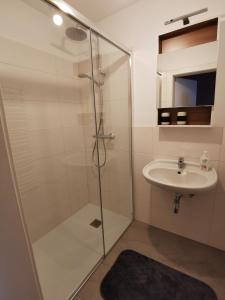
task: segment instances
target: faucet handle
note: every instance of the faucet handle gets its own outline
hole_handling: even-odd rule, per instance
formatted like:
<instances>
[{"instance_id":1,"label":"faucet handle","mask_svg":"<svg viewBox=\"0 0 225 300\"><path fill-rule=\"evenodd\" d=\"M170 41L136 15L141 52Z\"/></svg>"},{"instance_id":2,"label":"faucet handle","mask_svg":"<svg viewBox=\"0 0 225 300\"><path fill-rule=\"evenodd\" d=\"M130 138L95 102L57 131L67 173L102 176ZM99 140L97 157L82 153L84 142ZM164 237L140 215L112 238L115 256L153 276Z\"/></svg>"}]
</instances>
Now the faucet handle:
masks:
<instances>
[{"instance_id":1,"label":"faucet handle","mask_svg":"<svg viewBox=\"0 0 225 300\"><path fill-rule=\"evenodd\" d=\"M184 162L184 157L179 157L178 160L180 162Z\"/></svg>"}]
</instances>

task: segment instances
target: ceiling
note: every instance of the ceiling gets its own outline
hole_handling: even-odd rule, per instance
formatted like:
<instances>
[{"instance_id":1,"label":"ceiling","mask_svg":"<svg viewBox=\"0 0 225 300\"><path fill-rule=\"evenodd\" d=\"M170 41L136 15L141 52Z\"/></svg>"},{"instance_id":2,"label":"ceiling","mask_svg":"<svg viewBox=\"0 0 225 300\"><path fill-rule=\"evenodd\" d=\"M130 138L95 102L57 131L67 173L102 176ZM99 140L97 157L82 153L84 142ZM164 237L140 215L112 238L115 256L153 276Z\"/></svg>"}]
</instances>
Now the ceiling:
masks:
<instances>
[{"instance_id":1,"label":"ceiling","mask_svg":"<svg viewBox=\"0 0 225 300\"><path fill-rule=\"evenodd\" d=\"M66 0L66 2L73 6L82 14L86 17L95 22L97 22L115 13L124 8L140 0L86 0Z\"/></svg>"}]
</instances>

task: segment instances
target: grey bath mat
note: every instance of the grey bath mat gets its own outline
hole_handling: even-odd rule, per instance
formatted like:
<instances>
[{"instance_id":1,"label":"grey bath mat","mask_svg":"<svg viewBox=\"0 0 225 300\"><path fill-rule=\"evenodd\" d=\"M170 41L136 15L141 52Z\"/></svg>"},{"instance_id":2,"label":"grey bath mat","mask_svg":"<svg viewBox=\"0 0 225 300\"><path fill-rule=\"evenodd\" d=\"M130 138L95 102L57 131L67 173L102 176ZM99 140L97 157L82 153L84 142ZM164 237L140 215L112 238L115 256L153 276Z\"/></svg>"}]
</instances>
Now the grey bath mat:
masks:
<instances>
[{"instance_id":1,"label":"grey bath mat","mask_svg":"<svg viewBox=\"0 0 225 300\"><path fill-rule=\"evenodd\" d=\"M213 290L207 285L200 281L164 265L156 261L131 250L126 250L121 253L111 269L106 275L101 284L101 293L104 300L217 300L217 297Z\"/></svg>"}]
</instances>

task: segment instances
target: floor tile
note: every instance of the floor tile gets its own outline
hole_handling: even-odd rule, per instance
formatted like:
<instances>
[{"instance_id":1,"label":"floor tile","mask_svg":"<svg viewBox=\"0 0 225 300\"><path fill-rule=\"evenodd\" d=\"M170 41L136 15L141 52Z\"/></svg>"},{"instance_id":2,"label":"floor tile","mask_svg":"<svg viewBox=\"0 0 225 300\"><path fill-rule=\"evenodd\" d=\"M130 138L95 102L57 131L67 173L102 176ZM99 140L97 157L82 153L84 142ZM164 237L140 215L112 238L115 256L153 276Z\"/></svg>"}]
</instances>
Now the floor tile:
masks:
<instances>
[{"instance_id":1,"label":"floor tile","mask_svg":"<svg viewBox=\"0 0 225 300\"><path fill-rule=\"evenodd\" d=\"M121 252L126 249L130 249L135 250L164 264L200 280L211 286L217 294L219 300L225 300L225 252L216 249L199 243L148 225L135 221L127 230L116 245L111 250L103 262L78 294L79 300L100 300L102 299L99 291L101 282L105 275L111 267Z\"/></svg>"}]
</instances>

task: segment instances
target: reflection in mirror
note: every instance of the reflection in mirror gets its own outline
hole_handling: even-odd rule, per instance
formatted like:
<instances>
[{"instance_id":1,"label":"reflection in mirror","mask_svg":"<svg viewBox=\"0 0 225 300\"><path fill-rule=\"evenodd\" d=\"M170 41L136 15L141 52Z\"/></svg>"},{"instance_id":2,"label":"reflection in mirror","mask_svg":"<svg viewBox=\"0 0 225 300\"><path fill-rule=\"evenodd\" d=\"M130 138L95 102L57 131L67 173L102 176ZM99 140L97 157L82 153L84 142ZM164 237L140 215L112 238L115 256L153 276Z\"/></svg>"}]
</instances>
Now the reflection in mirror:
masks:
<instances>
[{"instance_id":1,"label":"reflection in mirror","mask_svg":"<svg viewBox=\"0 0 225 300\"><path fill-rule=\"evenodd\" d=\"M216 78L217 61L218 41L208 43L196 46L158 55L157 67L158 87L158 108L177 107L214 106L214 101Z\"/></svg>"},{"instance_id":2,"label":"reflection in mirror","mask_svg":"<svg viewBox=\"0 0 225 300\"><path fill-rule=\"evenodd\" d=\"M183 107L206 106L212 106L214 103L215 89L216 75L216 71L212 71L205 73L200 73L187 75L177 76L174 77L174 107Z\"/></svg>"}]
</instances>

